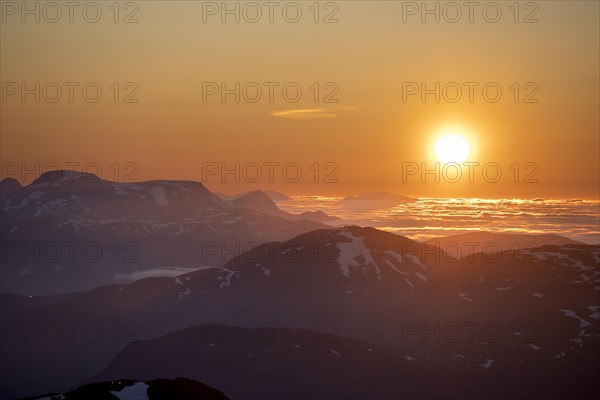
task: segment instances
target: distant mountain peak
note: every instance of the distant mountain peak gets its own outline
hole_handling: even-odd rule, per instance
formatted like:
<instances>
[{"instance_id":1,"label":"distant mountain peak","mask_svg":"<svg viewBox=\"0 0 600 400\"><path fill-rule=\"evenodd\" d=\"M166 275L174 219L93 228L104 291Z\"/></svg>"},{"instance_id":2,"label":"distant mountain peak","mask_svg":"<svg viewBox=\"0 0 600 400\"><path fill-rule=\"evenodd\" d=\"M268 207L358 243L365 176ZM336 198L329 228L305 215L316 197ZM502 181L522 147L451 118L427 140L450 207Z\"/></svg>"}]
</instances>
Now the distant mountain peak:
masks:
<instances>
[{"instance_id":1,"label":"distant mountain peak","mask_svg":"<svg viewBox=\"0 0 600 400\"><path fill-rule=\"evenodd\" d=\"M213 193L224 200L233 200L244 196L255 191L264 192L271 200L276 201L283 201L292 200L292 198L283 193L275 191L262 190L254 190L254 191L250 191L234 194L228 194L217 192Z\"/></svg>"},{"instance_id":2,"label":"distant mountain peak","mask_svg":"<svg viewBox=\"0 0 600 400\"><path fill-rule=\"evenodd\" d=\"M250 192L232 200L232 204L238 207L256 211L267 215L278 216L290 219L295 217L279 209L275 203L265 192L257 190Z\"/></svg>"},{"instance_id":3,"label":"distant mountain peak","mask_svg":"<svg viewBox=\"0 0 600 400\"><path fill-rule=\"evenodd\" d=\"M23 187L19 181L13 178L6 178L0 181L0 199L2 199L9 196L19 190Z\"/></svg>"},{"instance_id":4,"label":"distant mountain peak","mask_svg":"<svg viewBox=\"0 0 600 400\"><path fill-rule=\"evenodd\" d=\"M298 218L310 220L320 222L327 222L332 221L339 220L340 218L336 216L331 216L320 210L316 210L318 211L308 211L298 214L296 214Z\"/></svg>"},{"instance_id":5,"label":"distant mountain peak","mask_svg":"<svg viewBox=\"0 0 600 400\"><path fill-rule=\"evenodd\" d=\"M7 178L0 180L0 184L15 184L21 186L22 186L18 180L13 178Z\"/></svg>"},{"instance_id":6,"label":"distant mountain peak","mask_svg":"<svg viewBox=\"0 0 600 400\"><path fill-rule=\"evenodd\" d=\"M283 193L275 191L264 191L264 193L268 195L272 200L277 201L284 201L291 200L293 199L289 196Z\"/></svg>"},{"instance_id":7,"label":"distant mountain peak","mask_svg":"<svg viewBox=\"0 0 600 400\"><path fill-rule=\"evenodd\" d=\"M52 170L54 171L49 171L42 174L35 180L31 184L30 186L44 184L60 184L71 183L77 181L84 181L88 183L95 183L102 180L96 175L92 173L88 173L72 170Z\"/></svg>"},{"instance_id":8,"label":"distant mountain peak","mask_svg":"<svg viewBox=\"0 0 600 400\"><path fill-rule=\"evenodd\" d=\"M235 199L236 200L246 199L250 199L259 201L263 201L269 203L273 203L273 202L268 195L264 192L260 190L256 190L247 193Z\"/></svg>"}]
</instances>

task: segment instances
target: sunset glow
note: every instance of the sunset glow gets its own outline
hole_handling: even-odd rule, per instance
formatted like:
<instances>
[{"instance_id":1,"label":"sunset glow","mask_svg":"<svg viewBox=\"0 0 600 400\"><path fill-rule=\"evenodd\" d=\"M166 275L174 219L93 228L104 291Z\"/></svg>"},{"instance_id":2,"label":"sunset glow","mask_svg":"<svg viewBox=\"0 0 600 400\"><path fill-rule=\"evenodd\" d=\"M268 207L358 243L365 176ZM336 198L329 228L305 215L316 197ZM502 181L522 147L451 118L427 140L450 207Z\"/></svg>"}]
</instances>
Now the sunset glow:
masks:
<instances>
[{"instance_id":1,"label":"sunset glow","mask_svg":"<svg viewBox=\"0 0 600 400\"><path fill-rule=\"evenodd\" d=\"M600 89L600 0L466 1L325 0L296 1L192 0L52 1L0 0L0 399L360 400L383 399L445 400L600 399Z\"/></svg>"}]
</instances>

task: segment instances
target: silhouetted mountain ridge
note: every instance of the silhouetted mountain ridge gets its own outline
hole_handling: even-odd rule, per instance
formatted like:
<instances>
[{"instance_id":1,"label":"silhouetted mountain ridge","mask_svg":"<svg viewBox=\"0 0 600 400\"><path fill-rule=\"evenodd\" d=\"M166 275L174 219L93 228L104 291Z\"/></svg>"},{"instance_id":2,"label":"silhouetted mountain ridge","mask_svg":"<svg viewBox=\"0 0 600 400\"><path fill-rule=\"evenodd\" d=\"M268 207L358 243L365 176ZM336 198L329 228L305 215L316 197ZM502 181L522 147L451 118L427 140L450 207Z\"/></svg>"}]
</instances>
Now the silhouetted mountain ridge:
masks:
<instances>
[{"instance_id":1,"label":"silhouetted mountain ridge","mask_svg":"<svg viewBox=\"0 0 600 400\"><path fill-rule=\"evenodd\" d=\"M119 399L142 400L163 400L167 399L188 400L229 400L227 396L218 390L192 379L179 377L172 379L166 379L162 378L143 381L127 379L115 379L110 381L89 383L68 392L61 394L52 393L41 396L31 397L24 400L110 400Z\"/></svg>"}]
</instances>

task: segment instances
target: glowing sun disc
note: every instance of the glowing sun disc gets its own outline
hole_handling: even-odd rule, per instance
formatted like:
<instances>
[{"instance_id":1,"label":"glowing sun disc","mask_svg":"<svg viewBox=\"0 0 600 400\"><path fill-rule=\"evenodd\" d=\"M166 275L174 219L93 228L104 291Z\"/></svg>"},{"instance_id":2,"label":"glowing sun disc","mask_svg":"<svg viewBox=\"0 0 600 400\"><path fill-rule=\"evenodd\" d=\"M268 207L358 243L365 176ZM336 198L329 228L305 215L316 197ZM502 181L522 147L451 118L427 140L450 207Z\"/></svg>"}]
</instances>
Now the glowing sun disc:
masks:
<instances>
[{"instance_id":1,"label":"glowing sun disc","mask_svg":"<svg viewBox=\"0 0 600 400\"><path fill-rule=\"evenodd\" d=\"M435 148L435 153L439 161L443 163L461 163L465 161L470 151L470 146L466 139L459 135L453 134L442 136L436 143Z\"/></svg>"}]
</instances>

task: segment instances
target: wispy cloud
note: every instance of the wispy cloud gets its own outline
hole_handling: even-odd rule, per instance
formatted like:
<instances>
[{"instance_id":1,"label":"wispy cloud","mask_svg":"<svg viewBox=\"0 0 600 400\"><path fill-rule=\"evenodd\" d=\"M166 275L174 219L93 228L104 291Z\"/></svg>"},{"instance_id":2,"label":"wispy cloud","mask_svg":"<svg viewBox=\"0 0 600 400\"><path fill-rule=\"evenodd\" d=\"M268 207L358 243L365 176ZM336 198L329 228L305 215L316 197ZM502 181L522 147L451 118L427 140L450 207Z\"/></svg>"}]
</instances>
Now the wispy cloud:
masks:
<instances>
[{"instance_id":1,"label":"wispy cloud","mask_svg":"<svg viewBox=\"0 0 600 400\"><path fill-rule=\"evenodd\" d=\"M292 110L270 112L272 116L281 118L298 119L302 120L307 119L330 119L335 118L339 115L327 109L294 109Z\"/></svg>"},{"instance_id":2,"label":"wispy cloud","mask_svg":"<svg viewBox=\"0 0 600 400\"><path fill-rule=\"evenodd\" d=\"M306 109L295 109L278 111L274 111L270 113L272 116L280 118L285 118L301 120L314 119L330 119L335 118L339 116L340 111L353 110L356 108L348 107L344 107L337 109L318 108Z\"/></svg>"}]
</instances>

